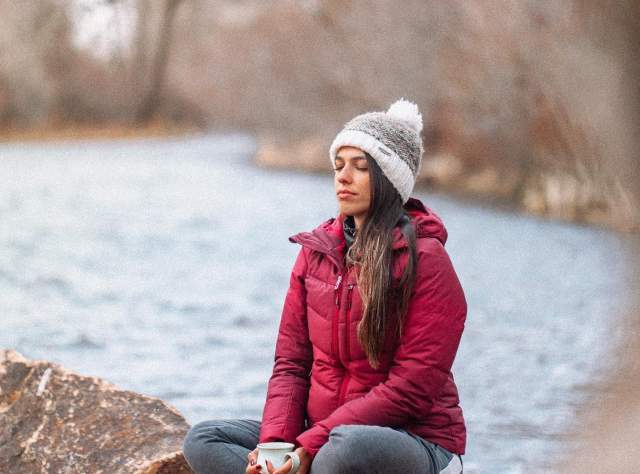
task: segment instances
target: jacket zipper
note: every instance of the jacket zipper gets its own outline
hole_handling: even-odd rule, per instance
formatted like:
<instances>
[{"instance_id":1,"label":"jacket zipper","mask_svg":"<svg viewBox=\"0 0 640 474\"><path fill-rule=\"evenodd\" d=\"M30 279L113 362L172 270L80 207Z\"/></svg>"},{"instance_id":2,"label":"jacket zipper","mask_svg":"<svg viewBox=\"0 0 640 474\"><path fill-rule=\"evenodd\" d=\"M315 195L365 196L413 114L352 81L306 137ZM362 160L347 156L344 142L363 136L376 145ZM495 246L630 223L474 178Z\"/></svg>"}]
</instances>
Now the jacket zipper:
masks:
<instances>
[{"instance_id":1,"label":"jacket zipper","mask_svg":"<svg viewBox=\"0 0 640 474\"><path fill-rule=\"evenodd\" d=\"M336 357L337 360L340 361L339 350L339 326L340 294L339 290L340 286L343 276L340 274L334 287L334 296L336 309L335 310L332 323L332 352Z\"/></svg>"},{"instance_id":2,"label":"jacket zipper","mask_svg":"<svg viewBox=\"0 0 640 474\"><path fill-rule=\"evenodd\" d=\"M339 306L338 293L339 288L342 278L342 274L340 274L334 287L334 291L335 301L336 306Z\"/></svg>"},{"instance_id":3,"label":"jacket zipper","mask_svg":"<svg viewBox=\"0 0 640 474\"><path fill-rule=\"evenodd\" d=\"M347 360L350 356L350 311L352 303L352 292L354 285L349 283L347 294L347 307L345 325L346 328L345 333L345 357ZM346 390L349 382L350 376L348 371L345 366L345 375L342 382L339 397L339 406L343 405L346 394Z\"/></svg>"},{"instance_id":4,"label":"jacket zipper","mask_svg":"<svg viewBox=\"0 0 640 474\"><path fill-rule=\"evenodd\" d=\"M341 406L344 402L345 397L346 393L346 389L350 378L349 373L348 373L345 368L345 375L343 379L340 391L338 403L338 406Z\"/></svg>"},{"instance_id":5,"label":"jacket zipper","mask_svg":"<svg viewBox=\"0 0 640 474\"><path fill-rule=\"evenodd\" d=\"M352 292L354 285L349 283L347 294L347 305L346 318L345 354L345 360L350 358L350 313L351 306Z\"/></svg>"}]
</instances>

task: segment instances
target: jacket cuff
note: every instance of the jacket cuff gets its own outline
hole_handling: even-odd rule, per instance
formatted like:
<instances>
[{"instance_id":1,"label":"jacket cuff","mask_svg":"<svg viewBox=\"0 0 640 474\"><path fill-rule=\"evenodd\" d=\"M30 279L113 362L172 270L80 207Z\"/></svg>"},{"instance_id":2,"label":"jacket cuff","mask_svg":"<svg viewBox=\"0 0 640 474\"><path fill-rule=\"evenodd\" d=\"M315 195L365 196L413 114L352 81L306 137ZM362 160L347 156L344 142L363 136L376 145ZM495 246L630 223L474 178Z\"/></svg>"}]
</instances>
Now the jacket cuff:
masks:
<instances>
[{"instance_id":1,"label":"jacket cuff","mask_svg":"<svg viewBox=\"0 0 640 474\"><path fill-rule=\"evenodd\" d=\"M328 434L324 428L316 424L315 426L300 434L296 439L297 444L303 447L311 457L313 459L322 446L328 441Z\"/></svg>"},{"instance_id":2,"label":"jacket cuff","mask_svg":"<svg viewBox=\"0 0 640 474\"><path fill-rule=\"evenodd\" d=\"M277 442L287 442L282 437L274 436L263 436L258 438L258 443Z\"/></svg>"}]
</instances>

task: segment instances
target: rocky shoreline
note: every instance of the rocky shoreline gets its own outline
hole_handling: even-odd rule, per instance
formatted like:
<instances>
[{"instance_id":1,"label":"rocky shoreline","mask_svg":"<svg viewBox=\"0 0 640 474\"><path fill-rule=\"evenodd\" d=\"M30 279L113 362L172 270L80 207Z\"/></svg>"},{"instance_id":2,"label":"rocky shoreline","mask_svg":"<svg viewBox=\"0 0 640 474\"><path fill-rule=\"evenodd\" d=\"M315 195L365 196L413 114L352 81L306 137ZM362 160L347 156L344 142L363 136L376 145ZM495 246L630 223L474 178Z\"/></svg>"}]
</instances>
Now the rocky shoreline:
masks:
<instances>
[{"instance_id":1,"label":"rocky shoreline","mask_svg":"<svg viewBox=\"0 0 640 474\"><path fill-rule=\"evenodd\" d=\"M491 164L477 168L471 168L453 154L442 153L430 154L426 153L423 160L423 166L416 182L416 189L425 188L444 192L450 195L508 208L526 214L605 227L618 231L636 233L640 231L640 224L631 195L617 182L599 182L588 176L579 177L575 174L551 169L544 172L538 170L527 175L511 170L499 169ZM327 173L331 170L328 158L328 142L320 137L309 137L298 140L285 140L266 135L258 135L255 163L260 167L279 169L294 169L316 173Z\"/></svg>"},{"instance_id":2,"label":"rocky shoreline","mask_svg":"<svg viewBox=\"0 0 640 474\"><path fill-rule=\"evenodd\" d=\"M159 399L120 389L98 378L79 375L48 361L30 360L13 350L0 350L0 471L15 474L52 473L125 473L148 474L183 474L191 472L181 452L182 441L190 426L177 410Z\"/></svg>"}]
</instances>

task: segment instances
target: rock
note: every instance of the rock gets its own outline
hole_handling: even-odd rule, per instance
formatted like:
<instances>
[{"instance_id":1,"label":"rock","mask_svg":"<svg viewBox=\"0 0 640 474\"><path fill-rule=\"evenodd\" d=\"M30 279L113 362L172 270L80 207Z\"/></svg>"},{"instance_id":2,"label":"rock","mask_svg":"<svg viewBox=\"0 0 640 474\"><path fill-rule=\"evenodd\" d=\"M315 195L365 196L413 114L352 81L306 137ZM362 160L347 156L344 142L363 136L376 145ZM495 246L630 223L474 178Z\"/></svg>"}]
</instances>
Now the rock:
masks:
<instances>
[{"instance_id":1,"label":"rock","mask_svg":"<svg viewBox=\"0 0 640 474\"><path fill-rule=\"evenodd\" d=\"M293 140L289 140L267 134L261 134L258 138L258 148L255 159L255 163L260 166L269 168L300 169L313 172L327 172L331 170L331 165L328 150L324 141L318 137L310 137Z\"/></svg>"},{"instance_id":2,"label":"rock","mask_svg":"<svg viewBox=\"0 0 640 474\"><path fill-rule=\"evenodd\" d=\"M454 155L445 153L438 153L423 160L422 165L421 172L418 178L429 182L445 185L449 185L461 176L464 170L462 161Z\"/></svg>"},{"instance_id":3,"label":"rock","mask_svg":"<svg viewBox=\"0 0 640 474\"><path fill-rule=\"evenodd\" d=\"M174 474L191 472L181 452L182 441L189 427L183 417L173 408L161 400L120 389L98 378L78 375L50 362L29 360L12 350L1 350L0 355L0 472L16 474L25 473L107 473Z\"/></svg>"}]
</instances>

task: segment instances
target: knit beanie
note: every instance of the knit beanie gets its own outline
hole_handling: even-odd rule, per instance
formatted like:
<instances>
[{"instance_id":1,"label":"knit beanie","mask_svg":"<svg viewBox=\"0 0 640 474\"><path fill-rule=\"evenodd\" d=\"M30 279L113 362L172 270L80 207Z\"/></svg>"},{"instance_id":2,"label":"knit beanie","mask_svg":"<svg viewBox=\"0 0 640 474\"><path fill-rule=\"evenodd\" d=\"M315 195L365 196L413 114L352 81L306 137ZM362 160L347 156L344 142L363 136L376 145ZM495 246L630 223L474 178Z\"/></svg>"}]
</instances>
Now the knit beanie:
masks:
<instances>
[{"instance_id":1,"label":"knit beanie","mask_svg":"<svg viewBox=\"0 0 640 474\"><path fill-rule=\"evenodd\" d=\"M421 169L423 149L422 140L420 134L423 127L422 117L416 104L401 98L392 104L386 112L368 112L357 116L346 123L343 129L337 134L330 147L330 159L333 166L338 149L343 146L351 146L356 147L368 153L374 159L384 174L398 191L402 199L403 204L407 202L415 184L415 180Z\"/></svg>"}]
</instances>

